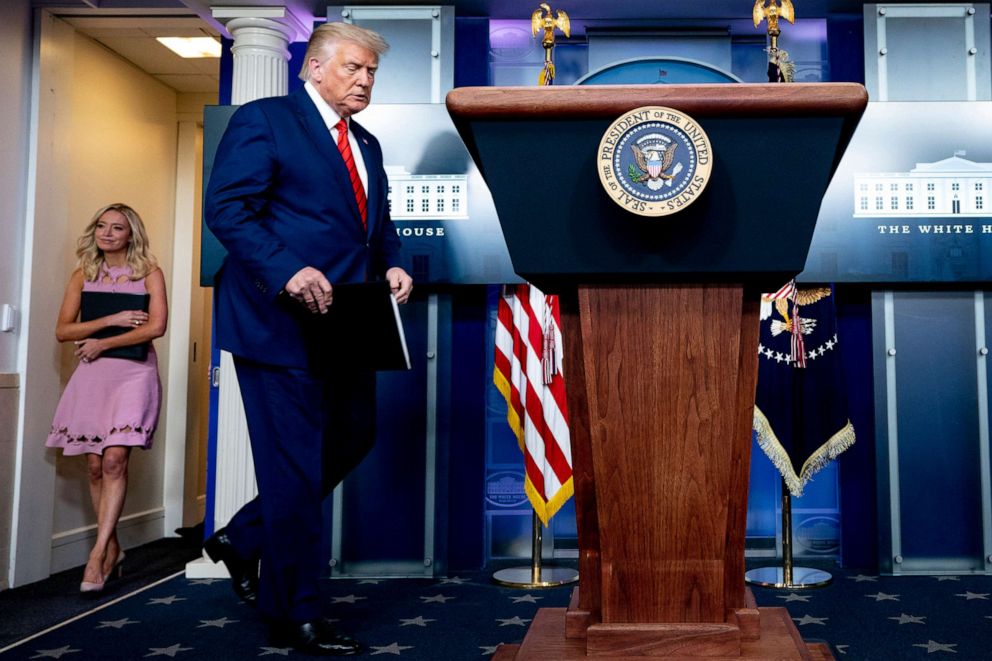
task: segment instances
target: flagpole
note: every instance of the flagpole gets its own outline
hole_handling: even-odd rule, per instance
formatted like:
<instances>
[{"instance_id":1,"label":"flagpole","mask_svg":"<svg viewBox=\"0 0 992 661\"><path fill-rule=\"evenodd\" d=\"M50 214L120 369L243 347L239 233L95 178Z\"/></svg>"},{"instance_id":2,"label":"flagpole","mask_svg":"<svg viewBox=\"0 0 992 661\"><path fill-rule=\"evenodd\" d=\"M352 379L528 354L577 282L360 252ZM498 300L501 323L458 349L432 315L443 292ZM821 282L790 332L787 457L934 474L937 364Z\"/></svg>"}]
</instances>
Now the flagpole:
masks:
<instances>
[{"instance_id":1,"label":"flagpole","mask_svg":"<svg viewBox=\"0 0 992 661\"><path fill-rule=\"evenodd\" d=\"M521 588L537 588L556 587L578 581L578 572L570 568L542 566L542 547L543 543L542 522L535 511L533 516L532 553L532 562L530 567L516 567L499 570L493 574L493 581L498 584L510 587Z\"/></svg>"},{"instance_id":2,"label":"flagpole","mask_svg":"<svg viewBox=\"0 0 992 661\"><path fill-rule=\"evenodd\" d=\"M761 567L745 572L745 583L779 589L808 589L822 587L832 582L833 578L829 572L809 567L793 566L793 547L791 494L784 479L781 484L782 492L782 566Z\"/></svg>"},{"instance_id":3,"label":"flagpole","mask_svg":"<svg viewBox=\"0 0 992 661\"><path fill-rule=\"evenodd\" d=\"M520 588L533 588L554 587L578 581L578 573L575 569L556 567L543 567L541 558L543 545L542 522L535 509L532 515L532 561L530 567L516 567L496 571L493 575L493 581L501 585ZM566 37L570 36L570 20L566 12L560 9L555 13L547 3L542 3L531 15L532 36L542 35L541 43L545 51L545 61L538 80L541 86L553 85L555 74L553 55L556 29L562 31ZM553 375L557 374L558 364L554 339L554 322L549 318L542 349L544 354L545 384L550 383ZM545 296L547 309L552 310L552 296Z\"/></svg>"}]
</instances>

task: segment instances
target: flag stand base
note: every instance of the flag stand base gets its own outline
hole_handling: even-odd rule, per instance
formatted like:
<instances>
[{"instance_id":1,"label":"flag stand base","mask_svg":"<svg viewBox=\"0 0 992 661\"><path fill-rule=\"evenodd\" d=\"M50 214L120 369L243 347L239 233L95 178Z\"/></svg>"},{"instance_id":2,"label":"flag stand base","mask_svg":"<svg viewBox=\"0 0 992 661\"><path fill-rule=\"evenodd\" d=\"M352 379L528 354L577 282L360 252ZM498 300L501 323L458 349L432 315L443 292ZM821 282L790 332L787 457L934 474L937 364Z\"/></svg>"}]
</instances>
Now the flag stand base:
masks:
<instances>
[{"instance_id":1,"label":"flag stand base","mask_svg":"<svg viewBox=\"0 0 992 661\"><path fill-rule=\"evenodd\" d=\"M538 588L555 587L572 583L578 582L578 573L575 569L556 567L542 567L541 551L542 547L542 524L535 511L533 515L532 562L531 567L517 567L504 569L494 572L492 579L496 584L517 588Z\"/></svg>"},{"instance_id":2,"label":"flag stand base","mask_svg":"<svg viewBox=\"0 0 992 661\"><path fill-rule=\"evenodd\" d=\"M765 587L783 589L806 589L826 586L833 581L833 576L828 572L810 567L792 567L790 581L785 579L785 567L762 567L745 572L745 583Z\"/></svg>"},{"instance_id":3,"label":"flag stand base","mask_svg":"<svg viewBox=\"0 0 992 661\"><path fill-rule=\"evenodd\" d=\"M531 567L515 567L501 570L494 573L492 579L497 584L509 587L522 588L536 588L555 587L577 582L579 573L574 569L558 567L544 567L539 573L535 580Z\"/></svg>"},{"instance_id":4,"label":"flag stand base","mask_svg":"<svg viewBox=\"0 0 992 661\"><path fill-rule=\"evenodd\" d=\"M753 569L745 573L745 583L779 589L810 589L826 586L832 582L833 576L827 571L806 567L793 567L791 495L783 479L782 486L782 541L783 563L782 567L765 567Z\"/></svg>"}]
</instances>

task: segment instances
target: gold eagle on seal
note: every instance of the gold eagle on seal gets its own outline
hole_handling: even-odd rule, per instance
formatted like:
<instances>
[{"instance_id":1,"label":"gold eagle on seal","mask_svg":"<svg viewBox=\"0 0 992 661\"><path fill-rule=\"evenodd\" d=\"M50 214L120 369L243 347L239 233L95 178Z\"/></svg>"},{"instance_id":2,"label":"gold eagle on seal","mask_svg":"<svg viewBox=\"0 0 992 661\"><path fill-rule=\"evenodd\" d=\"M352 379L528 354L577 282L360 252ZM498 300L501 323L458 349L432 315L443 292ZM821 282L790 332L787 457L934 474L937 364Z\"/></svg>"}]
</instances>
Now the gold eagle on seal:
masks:
<instances>
[{"instance_id":1,"label":"gold eagle on seal","mask_svg":"<svg viewBox=\"0 0 992 661\"><path fill-rule=\"evenodd\" d=\"M628 173L629 179L634 183L644 183L652 190L657 190L666 184L670 186L672 181L682 170L681 164L670 174L665 174L672 166L678 144L653 141L649 139L644 141L644 147L641 146L640 142L631 144L637 169L631 166Z\"/></svg>"}]
</instances>

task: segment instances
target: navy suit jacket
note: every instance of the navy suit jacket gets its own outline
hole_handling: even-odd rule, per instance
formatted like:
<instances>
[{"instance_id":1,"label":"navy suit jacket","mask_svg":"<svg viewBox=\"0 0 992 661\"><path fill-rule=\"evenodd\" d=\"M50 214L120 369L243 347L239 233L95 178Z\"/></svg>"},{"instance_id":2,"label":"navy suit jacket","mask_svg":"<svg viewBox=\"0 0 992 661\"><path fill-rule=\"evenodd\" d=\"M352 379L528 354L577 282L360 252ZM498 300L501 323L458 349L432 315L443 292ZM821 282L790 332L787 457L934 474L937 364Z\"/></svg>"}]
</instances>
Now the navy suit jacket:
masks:
<instances>
[{"instance_id":1,"label":"navy suit jacket","mask_svg":"<svg viewBox=\"0 0 992 661\"><path fill-rule=\"evenodd\" d=\"M233 115L217 151L205 199L205 221L229 253L217 274L215 297L215 323L219 348L261 363L303 368L309 365L303 324L308 313L281 290L300 269L311 265L324 273L332 285L378 279L392 266L399 266L400 242L388 212L388 185L379 142L355 121L349 123L368 172L367 232L363 230L347 169L331 135L312 100L302 88L287 96L253 101L239 108Z\"/></svg>"}]
</instances>

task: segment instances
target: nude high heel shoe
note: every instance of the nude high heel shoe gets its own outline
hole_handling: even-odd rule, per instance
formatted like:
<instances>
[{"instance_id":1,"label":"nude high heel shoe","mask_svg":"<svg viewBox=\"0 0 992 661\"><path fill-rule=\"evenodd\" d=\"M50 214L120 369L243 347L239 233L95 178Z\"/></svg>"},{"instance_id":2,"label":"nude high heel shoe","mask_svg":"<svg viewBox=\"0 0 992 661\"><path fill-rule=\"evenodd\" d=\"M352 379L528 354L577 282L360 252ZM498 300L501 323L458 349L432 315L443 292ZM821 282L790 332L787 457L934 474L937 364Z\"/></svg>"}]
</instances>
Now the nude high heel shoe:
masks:
<instances>
[{"instance_id":1,"label":"nude high heel shoe","mask_svg":"<svg viewBox=\"0 0 992 661\"><path fill-rule=\"evenodd\" d=\"M114 564L109 573L104 576L104 583L112 577L121 578L123 571L123 563L125 559L125 553L123 549L121 549Z\"/></svg>"},{"instance_id":2,"label":"nude high heel shoe","mask_svg":"<svg viewBox=\"0 0 992 661\"><path fill-rule=\"evenodd\" d=\"M100 581L96 582L85 581L85 580L80 583L80 593L87 594L91 594L101 592L105 587L107 576L102 576Z\"/></svg>"},{"instance_id":3,"label":"nude high heel shoe","mask_svg":"<svg viewBox=\"0 0 992 661\"><path fill-rule=\"evenodd\" d=\"M110 578L115 576L119 578L122 576L125 553L123 549L121 549L113 566L110 571L102 576L102 581L96 582L82 581L80 585L80 592L85 594L88 593L97 593L103 590Z\"/></svg>"},{"instance_id":4,"label":"nude high heel shoe","mask_svg":"<svg viewBox=\"0 0 992 661\"><path fill-rule=\"evenodd\" d=\"M80 585L80 593L86 594L93 593L97 593L103 590L105 586L105 581L97 582L92 582L82 581Z\"/></svg>"}]
</instances>

